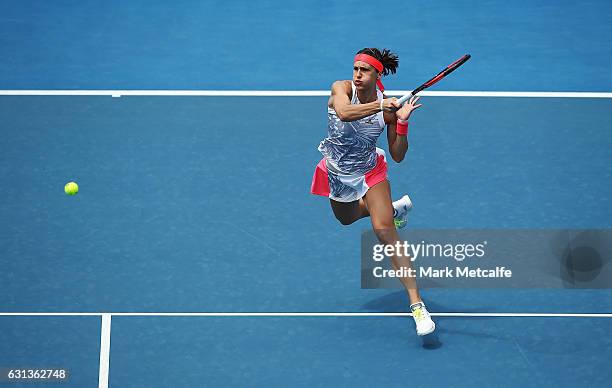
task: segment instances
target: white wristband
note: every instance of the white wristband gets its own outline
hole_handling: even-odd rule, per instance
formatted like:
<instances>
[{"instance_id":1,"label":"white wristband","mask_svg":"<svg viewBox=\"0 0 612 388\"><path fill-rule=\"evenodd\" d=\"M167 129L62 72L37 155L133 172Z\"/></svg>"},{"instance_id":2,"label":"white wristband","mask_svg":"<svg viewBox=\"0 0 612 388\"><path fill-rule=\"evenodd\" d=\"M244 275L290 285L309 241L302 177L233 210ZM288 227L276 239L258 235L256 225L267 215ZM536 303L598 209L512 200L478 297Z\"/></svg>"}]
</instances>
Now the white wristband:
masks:
<instances>
[{"instance_id":1,"label":"white wristband","mask_svg":"<svg viewBox=\"0 0 612 388\"><path fill-rule=\"evenodd\" d=\"M380 102L380 109L382 113L383 110L383 99L381 99Z\"/></svg>"}]
</instances>

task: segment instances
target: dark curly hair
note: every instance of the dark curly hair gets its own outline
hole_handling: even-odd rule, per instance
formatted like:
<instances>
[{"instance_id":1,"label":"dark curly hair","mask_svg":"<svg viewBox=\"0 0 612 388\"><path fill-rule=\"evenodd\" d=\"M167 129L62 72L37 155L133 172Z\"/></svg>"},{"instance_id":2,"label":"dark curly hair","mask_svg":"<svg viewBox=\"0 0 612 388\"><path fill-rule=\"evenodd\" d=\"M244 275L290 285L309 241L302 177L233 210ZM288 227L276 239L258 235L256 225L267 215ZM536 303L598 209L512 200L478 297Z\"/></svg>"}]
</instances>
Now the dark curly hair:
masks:
<instances>
[{"instance_id":1,"label":"dark curly hair","mask_svg":"<svg viewBox=\"0 0 612 388\"><path fill-rule=\"evenodd\" d=\"M382 73L384 77L389 74L395 74L396 70L399 65L399 59L397 55L393 53L388 49L383 49L382 51L376 48L365 48L358 51L357 54L366 54L371 56L377 59L382 63L384 68Z\"/></svg>"}]
</instances>

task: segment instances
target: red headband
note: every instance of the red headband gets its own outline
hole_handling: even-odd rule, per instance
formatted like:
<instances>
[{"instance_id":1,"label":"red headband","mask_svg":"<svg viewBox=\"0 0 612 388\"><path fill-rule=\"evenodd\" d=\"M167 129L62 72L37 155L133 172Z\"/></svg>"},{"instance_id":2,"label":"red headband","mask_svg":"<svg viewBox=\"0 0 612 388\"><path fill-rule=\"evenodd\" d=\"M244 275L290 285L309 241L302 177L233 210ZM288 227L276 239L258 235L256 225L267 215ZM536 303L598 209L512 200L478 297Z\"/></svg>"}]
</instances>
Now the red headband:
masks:
<instances>
[{"instance_id":1,"label":"red headband","mask_svg":"<svg viewBox=\"0 0 612 388\"><path fill-rule=\"evenodd\" d=\"M375 68L379 73L382 73L384 68L383 64L378 60L372 56L365 54L361 53L363 54L357 54L354 59L354 62L361 61L369 64ZM384 91L384 87L379 78L377 81L377 85L381 91L382 92Z\"/></svg>"}]
</instances>

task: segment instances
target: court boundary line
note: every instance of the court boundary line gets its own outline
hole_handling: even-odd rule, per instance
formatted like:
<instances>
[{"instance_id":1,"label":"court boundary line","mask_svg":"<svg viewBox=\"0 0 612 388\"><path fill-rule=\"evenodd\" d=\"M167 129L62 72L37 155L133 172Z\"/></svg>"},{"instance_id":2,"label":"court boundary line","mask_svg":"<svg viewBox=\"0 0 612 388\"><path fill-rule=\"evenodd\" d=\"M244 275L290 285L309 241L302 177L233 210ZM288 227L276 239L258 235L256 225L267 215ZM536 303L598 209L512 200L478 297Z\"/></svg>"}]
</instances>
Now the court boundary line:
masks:
<instances>
[{"instance_id":1,"label":"court boundary line","mask_svg":"<svg viewBox=\"0 0 612 388\"><path fill-rule=\"evenodd\" d=\"M0 96L109 96L113 97L132 96L181 96L204 97L308 97L329 96L331 91L325 90L152 90L120 90L105 90L101 89L83 90L70 89L60 90L31 89L33 90L0 90ZM549 91L541 92L519 91L423 91L418 95L436 97L490 97L523 98L612 98L612 92L555 92ZM411 90L386 90L386 96L401 96L407 94Z\"/></svg>"},{"instance_id":2,"label":"court boundary line","mask_svg":"<svg viewBox=\"0 0 612 388\"><path fill-rule=\"evenodd\" d=\"M0 316L102 316L104 326L104 318L109 319L114 316L117 317L159 317L411 317L413 313L403 312L383 312L379 313L363 312L0 312ZM456 312L431 312L431 316L446 317L565 317L588 318L612 318L612 313L490 313L482 312L478 313ZM110 322L109 320L108 329L110 336Z\"/></svg>"},{"instance_id":3,"label":"court boundary line","mask_svg":"<svg viewBox=\"0 0 612 388\"><path fill-rule=\"evenodd\" d=\"M108 388L110 357L111 324L111 314L105 313L101 317L101 334L100 345L99 368L99 381L98 379L99 388Z\"/></svg>"},{"instance_id":4,"label":"court boundary line","mask_svg":"<svg viewBox=\"0 0 612 388\"><path fill-rule=\"evenodd\" d=\"M112 316L137 317L347 317L411 317L412 313L391 312L387 313L342 312L338 313L320 312L231 312L172 312L162 313L144 312L138 313L118 312L112 313L106 312L10 312L0 312L0 317L7 316L83 316L101 316L99 367L98 388L108 388L109 381L110 361L111 326ZM547 317L612 318L612 313L457 313L447 312L445 313L430 313L435 317Z\"/></svg>"}]
</instances>

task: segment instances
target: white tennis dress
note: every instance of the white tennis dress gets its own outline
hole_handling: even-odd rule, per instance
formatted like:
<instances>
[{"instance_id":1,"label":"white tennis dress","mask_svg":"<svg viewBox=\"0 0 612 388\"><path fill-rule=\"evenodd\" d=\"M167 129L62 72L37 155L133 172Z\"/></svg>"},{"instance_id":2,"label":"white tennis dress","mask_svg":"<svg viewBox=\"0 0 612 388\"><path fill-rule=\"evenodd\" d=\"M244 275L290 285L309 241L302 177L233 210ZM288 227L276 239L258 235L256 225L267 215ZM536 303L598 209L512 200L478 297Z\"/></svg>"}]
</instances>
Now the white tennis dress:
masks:
<instances>
[{"instance_id":1,"label":"white tennis dress","mask_svg":"<svg viewBox=\"0 0 612 388\"><path fill-rule=\"evenodd\" d=\"M340 202L350 202L358 200L363 197L371 186L386 179L387 173L387 166L385 152L376 146L377 141L385 126L383 112L379 112L361 119L349 122L344 122L339 119L334 109L328 107L328 136L322 140L318 148L324 157L317 166L310 191L314 194L323 195ZM356 91L356 86L352 83L352 95L351 104L360 104ZM383 99L383 93L377 89L377 100Z\"/></svg>"}]
</instances>

